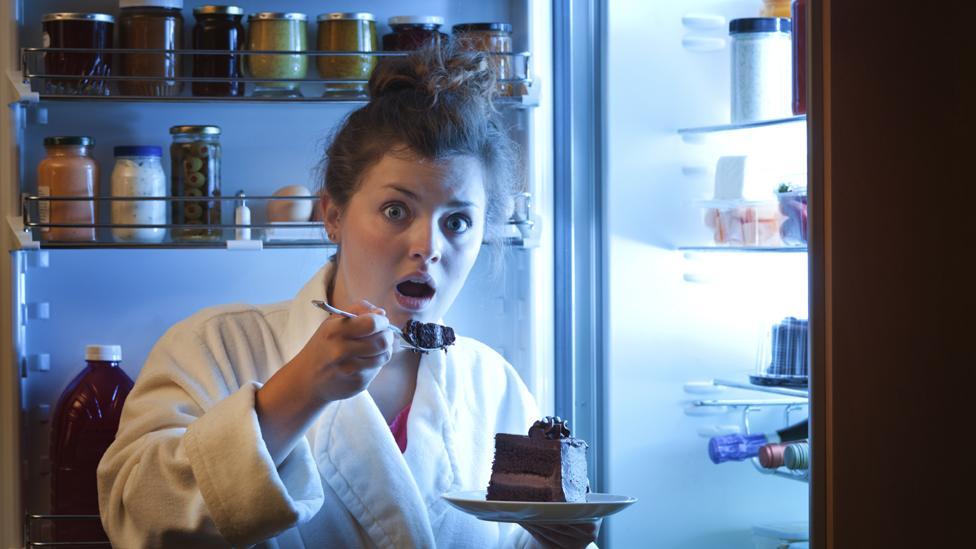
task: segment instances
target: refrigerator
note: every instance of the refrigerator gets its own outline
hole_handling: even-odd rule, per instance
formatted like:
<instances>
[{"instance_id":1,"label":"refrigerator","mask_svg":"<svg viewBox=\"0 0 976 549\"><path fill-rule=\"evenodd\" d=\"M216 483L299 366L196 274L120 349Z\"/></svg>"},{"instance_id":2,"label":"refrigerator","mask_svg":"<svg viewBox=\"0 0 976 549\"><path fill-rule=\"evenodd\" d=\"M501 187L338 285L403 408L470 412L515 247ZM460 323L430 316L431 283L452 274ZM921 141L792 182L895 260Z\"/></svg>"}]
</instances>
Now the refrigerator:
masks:
<instances>
[{"instance_id":1,"label":"refrigerator","mask_svg":"<svg viewBox=\"0 0 976 549\"><path fill-rule=\"evenodd\" d=\"M483 254L445 321L459 333L484 341L512 363L545 411L568 419L575 435L588 441L591 490L639 498L636 504L603 522L601 547L762 547L762 528L803 528L809 513L809 483L802 475L760 472L751 461L712 465L707 454L708 435L723 432L777 429L810 413L804 391L766 392L736 386L755 371L772 322L808 313L807 255L803 248L736 249L715 244L703 219L719 156L764 154L778 158L784 175L805 177L806 126L802 117L751 129L729 128L729 19L759 15L759 0L698 0L682 2L496 0L488 2L354 0L237 2L247 13L275 10L309 14L309 44L315 44L315 14L337 11L372 12L383 35L389 16L415 14L441 15L447 31L458 22L505 21L513 25L513 49L526 63L526 95L504 98L498 107L521 152L524 191L506 235L501 272ZM66 11L118 13L117 1L4 0L0 12L3 35L2 201L4 254L2 303L3 373L0 389L0 547L40 546L51 534L49 435L53 408L66 383L83 367L85 344L121 344L123 369L135 380L153 343L169 326L206 306L235 302L266 303L290 299L335 250L319 232L298 240L274 240L263 233L265 201L252 198L253 241L223 238L212 244L119 245L103 226L95 243L74 246L42 242L36 224L37 169L46 135L93 136L104 196L116 145L162 145L167 176L171 125L212 124L222 127L222 194L263 197L288 184L317 189L320 163L331 129L362 102L321 99L312 67L300 100L202 99L188 96L139 100L116 97L57 97L28 75L40 72L41 14ZM193 24L192 9L207 1L184 1L185 44ZM224 203L223 224L233 224L232 201Z\"/></svg>"}]
</instances>

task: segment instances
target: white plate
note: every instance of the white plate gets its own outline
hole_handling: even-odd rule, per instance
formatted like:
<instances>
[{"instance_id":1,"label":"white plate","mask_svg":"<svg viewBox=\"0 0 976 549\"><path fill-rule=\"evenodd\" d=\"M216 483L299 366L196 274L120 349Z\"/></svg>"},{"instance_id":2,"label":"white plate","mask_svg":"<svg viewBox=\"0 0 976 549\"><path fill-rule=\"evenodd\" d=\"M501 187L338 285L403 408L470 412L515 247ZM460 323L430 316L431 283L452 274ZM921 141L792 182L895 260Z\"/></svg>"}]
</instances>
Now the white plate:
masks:
<instances>
[{"instance_id":1,"label":"white plate","mask_svg":"<svg viewBox=\"0 0 976 549\"><path fill-rule=\"evenodd\" d=\"M636 502L636 498L631 497L598 493L587 494L587 501L578 503L552 502L490 501L486 499L486 490L447 493L443 496L451 505L482 520L500 522L567 523L591 521L611 515Z\"/></svg>"}]
</instances>

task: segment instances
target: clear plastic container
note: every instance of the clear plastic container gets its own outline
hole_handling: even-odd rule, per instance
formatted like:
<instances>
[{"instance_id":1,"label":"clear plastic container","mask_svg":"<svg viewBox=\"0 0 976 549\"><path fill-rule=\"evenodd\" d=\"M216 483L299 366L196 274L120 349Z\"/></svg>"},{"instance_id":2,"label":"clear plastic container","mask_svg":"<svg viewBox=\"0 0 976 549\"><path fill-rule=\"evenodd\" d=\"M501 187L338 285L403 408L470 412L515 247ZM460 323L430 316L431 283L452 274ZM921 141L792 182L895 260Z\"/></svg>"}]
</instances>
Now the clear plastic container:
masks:
<instances>
[{"instance_id":1,"label":"clear plastic container","mask_svg":"<svg viewBox=\"0 0 976 549\"><path fill-rule=\"evenodd\" d=\"M706 209L704 220L705 225L713 231L713 239L716 244L731 246L768 247L777 247L783 244L780 234L780 227L784 218L780 213L776 201L754 201L742 199L731 199L727 200L712 200L701 203Z\"/></svg>"},{"instance_id":2,"label":"clear plastic container","mask_svg":"<svg viewBox=\"0 0 976 549\"><path fill-rule=\"evenodd\" d=\"M809 377L809 324L807 320L793 317L786 317L770 327L762 339L755 374L750 376L750 382L760 385L804 387L808 385Z\"/></svg>"},{"instance_id":3,"label":"clear plastic container","mask_svg":"<svg viewBox=\"0 0 976 549\"><path fill-rule=\"evenodd\" d=\"M792 55L790 19L777 17L733 19L730 23L731 77L731 121L736 124L792 117Z\"/></svg>"},{"instance_id":4,"label":"clear plastic container","mask_svg":"<svg viewBox=\"0 0 976 549\"><path fill-rule=\"evenodd\" d=\"M790 246L806 246L808 239L808 221L807 192L805 187L791 188L787 186L781 188L776 194L780 212L785 218L780 228L780 234L784 244Z\"/></svg>"}]
</instances>

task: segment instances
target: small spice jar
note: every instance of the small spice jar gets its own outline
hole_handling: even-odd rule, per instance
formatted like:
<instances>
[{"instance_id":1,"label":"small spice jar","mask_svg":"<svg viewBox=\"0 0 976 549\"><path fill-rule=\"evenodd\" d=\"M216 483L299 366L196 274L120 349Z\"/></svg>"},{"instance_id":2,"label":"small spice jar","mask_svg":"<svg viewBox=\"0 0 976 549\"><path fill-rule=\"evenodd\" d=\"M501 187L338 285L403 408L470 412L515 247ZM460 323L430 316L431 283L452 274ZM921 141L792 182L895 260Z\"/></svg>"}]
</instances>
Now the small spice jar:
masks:
<instances>
[{"instance_id":1,"label":"small spice jar","mask_svg":"<svg viewBox=\"0 0 976 549\"><path fill-rule=\"evenodd\" d=\"M150 49L183 50L183 33L182 0L119 0L119 48L133 50ZM130 78L119 81L119 90L123 95L160 97L180 95L183 81L175 80L182 76L181 68L182 62L180 53L151 53L132 51L119 54L119 74ZM138 80L139 76L152 78L152 80Z\"/></svg>"},{"instance_id":2,"label":"small spice jar","mask_svg":"<svg viewBox=\"0 0 976 549\"><path fill-rule=\"evenodd\" d=\"M38 201L40 224L69 224L88 225L85 227L41 227L41 239L45 241L95 241L95 209L93 201L83 199L94 197L97 192L99 177L99 166L92 156L93 138L84 136L46 137L43 142L47 156L38 164L38 197L72 197L77 199L53 201Z\"/></svg>"},{"instance_id":3,"label":"small spice jar","mask_svg":"<svg viewBox=\"0 0 976 549\"><path fill-rule=\"evenodd\" d=\"M743 123L788 117L792 115L791 100L791 20L784 18L746 18L731 20L730 25L731 47L731 123Z\"/></svg>"},{"instance_id":4,"label":"small spice jar","mask_svg":"<svg viewBox=\"0 0 976 549\"><path fill-rule=\"evenodd\" d=\"M442 17L436 16L396 16L389 18L388 23L393 32L383 36L382 43L384 51L412 51L428 45L439 45L445 43L448 35L439 31L444 21Z\"/></svg>"},{"instance_id":5,"label":"small spice jar","mask_svg":"<svg viewBox=\"0 0 976 549\"><path fill-rule=\"evenodd\" d=\"M193 12L196 22L193 31L192 43L195 50L225 50L231 52L243 49L244 43L243 9L235 6L211 5L195 8ZM242 55L221 55L193 54L192 73L194 78L243 78ZM226 81L193 81L192 92L194 96L238 97L244 95L244 83L236 80Z\"/></svg>"},{"instance_id":6,"label":"small spice jar","mask_svg":"<svg viewBox=\"0 0 976 549\"><path fill-rule=\"evenodd\" d=\"M221 147L219 141L221 130L216 126L193 126L188 125L170 127L170 133L174 139L170 148L171 164L171 195L175 197L190 197L219 198L221 182ZM194 200L190 201L172 201L172 224L206 225L200 228L174 228L172 234L175 239L206 240L218 239L221 235L221 205L220 200Z\"/></svg>"},{"instance_id":7,"label":"small spice jar","mask_svg":"<svg viewBox=\"0 0 976 549\"><path fill-rule=\"evenodd\" d=\"M374 52L379 49L374 16L369 13L338 13L320 14L317 19L318 23L317 49L321 51L342 52ZM317 63L319 72L323 79L368 80L376 64L376 55L348 55L344 56L318 56ZM326 82L325 87L325 96L342 96L363 97L367 95L366 83Z\"/></svg>"},{"instance_id":8,"label":"small spice jar","mask_svg":"<svg viewBox=\"0 0 976 549\"><path fill-rule=\"evenodd\" d=\"M118 146L113 150L116 160L111 176L111 193L113 197L165 197L167 193L167 184L161 161L162 149L157 146ZM161 226L166 224L167 205L164 199L158 200L112 200L111 208L112 235L116 241L127 242L159 242L163 240L166 230ZM114 227L120 225L160 225L160 227Z\"/></svg>"},{"instance_id":9,"label":"small spice jar","mask_svg":"<svg viewBox=\"0 0 976 549\"><path fill-rule=\"evenodd\" d=\"M303 52L307 51L307 15L299 13L261 12L248 16L249 28L247 49L253 51L286 51ZM266 97L302 97L299 81L305 78L307 73L307 54L248 54L247 59L247 69L250 76L258 78L285 79L284 81L256 82L254 95Z\"/></svg>"},{"instance_id":10,"label":"small spice jar","mask_svg":"<svg viewBox=\"0 0 976 549\"><path fill-rule=\"evenodd\" d=\"M452 30L459 45L462 49L487 52L491 54L491 63L495 69L497 78L501 80L511 80L514 76L514 70L512 60L510 55L513 51L512 38L512 25L507 23L491 22L487 23L471 23L454 25ZM509 96L515 93L512 82L499 82L498 88L500 95Z\"/></svg>"},{"instance_id":11,"label":"small spice jar","mask_svg":"<svg viewBox=\"0 0 976 549\"><path fill-rule=\"evenodd\" d=\"M104 49L113 47L114 16L98 13L68 13L62 12L42 15L42 44L44 48L87 48ZM44 73L51 75L62 75L70 77L90 77L109 76L111 72L110 56L102 52L46 52L44 56ZM63 79L47 78L44 85L45 93L81 95L108 95L109 87L106 80L99 78L67 78Z\"/></svg>"}]
</instances>

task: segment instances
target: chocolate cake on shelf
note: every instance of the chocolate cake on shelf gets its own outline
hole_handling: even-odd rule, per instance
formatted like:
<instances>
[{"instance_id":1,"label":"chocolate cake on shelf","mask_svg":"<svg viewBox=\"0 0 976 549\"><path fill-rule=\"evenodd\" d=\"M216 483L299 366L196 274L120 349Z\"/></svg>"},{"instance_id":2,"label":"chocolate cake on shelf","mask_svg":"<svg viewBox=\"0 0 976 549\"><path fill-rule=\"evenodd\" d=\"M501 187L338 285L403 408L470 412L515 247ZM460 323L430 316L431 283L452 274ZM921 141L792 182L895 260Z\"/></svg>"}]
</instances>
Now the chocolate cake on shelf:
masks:
<instances>
[{"instance_id":1,"label":"chocolate cake on shelf","mask_svg":"<svg viewBox=\"0 0 976 549\"><path fill-rule=\"evenodd\" d=\"M491 476L487 492L487 500L507 501L580 502L586 501L586 495L589 491L586 455L587 444L582 440L572 437L566 423L558 417L548 416L542 420L535 422L525 435L498 433L495 437L495 453Z\"/></svg>"}]
</instances>

